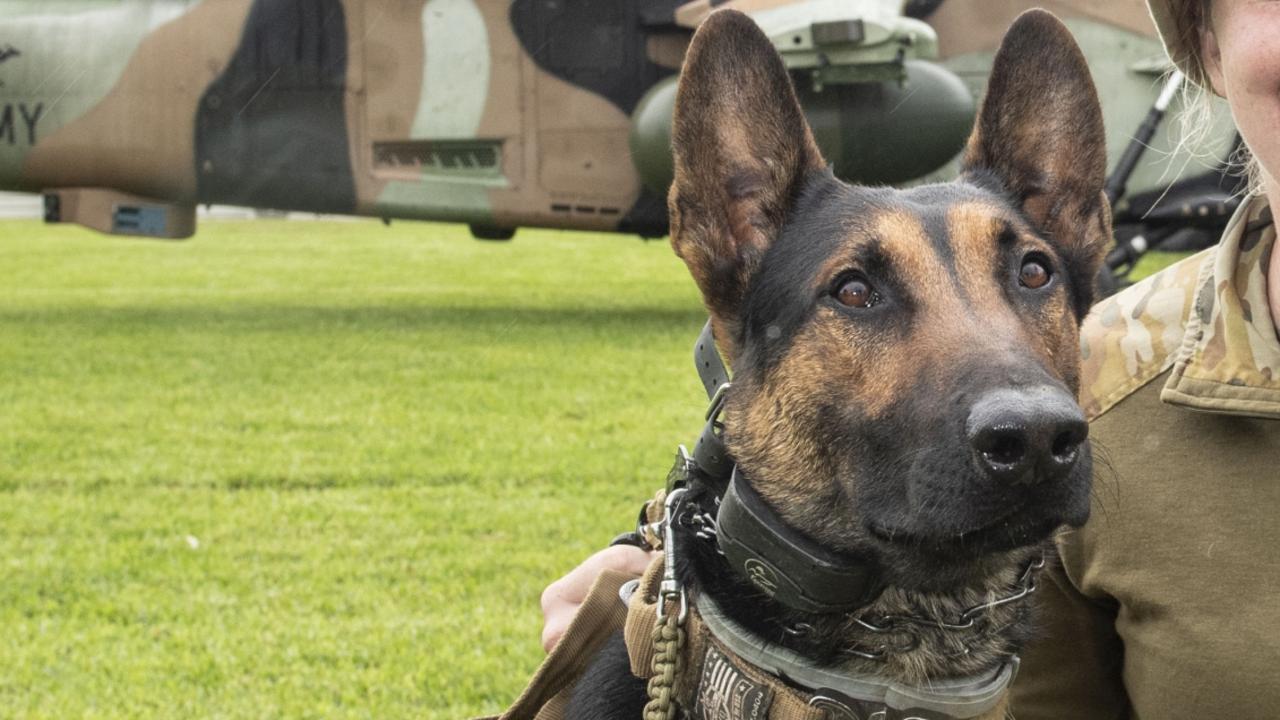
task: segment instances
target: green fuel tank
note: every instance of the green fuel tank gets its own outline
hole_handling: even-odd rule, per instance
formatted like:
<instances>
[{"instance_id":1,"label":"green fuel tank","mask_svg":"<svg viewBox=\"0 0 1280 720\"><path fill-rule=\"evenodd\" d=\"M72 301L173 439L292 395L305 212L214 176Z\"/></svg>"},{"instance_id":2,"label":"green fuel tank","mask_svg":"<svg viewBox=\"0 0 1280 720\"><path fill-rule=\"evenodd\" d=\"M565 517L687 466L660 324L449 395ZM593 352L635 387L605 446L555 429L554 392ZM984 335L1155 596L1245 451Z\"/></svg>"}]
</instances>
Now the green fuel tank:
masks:
<instances>
[{"instance_id":1,"label":"green fuel tank","mask_svg":"<svg viewBox=\"0 0 1280 720\"><path fill-rule=\"evenodd\" d=\"M974 98L963 81L943 67L926 61L906 60L906 81L827 84L817 91L804 81L797 82L797 95L820 148L838 177L858 184L901 184L928 174L942 167L961 150L974 122L976 107ZM675 76L653 87L641 100L632 115L630 147L634 164L645 186L664 197L672 181L673 169L670 146L672 116L676 91Z\"/></svg>"}]
</instances>

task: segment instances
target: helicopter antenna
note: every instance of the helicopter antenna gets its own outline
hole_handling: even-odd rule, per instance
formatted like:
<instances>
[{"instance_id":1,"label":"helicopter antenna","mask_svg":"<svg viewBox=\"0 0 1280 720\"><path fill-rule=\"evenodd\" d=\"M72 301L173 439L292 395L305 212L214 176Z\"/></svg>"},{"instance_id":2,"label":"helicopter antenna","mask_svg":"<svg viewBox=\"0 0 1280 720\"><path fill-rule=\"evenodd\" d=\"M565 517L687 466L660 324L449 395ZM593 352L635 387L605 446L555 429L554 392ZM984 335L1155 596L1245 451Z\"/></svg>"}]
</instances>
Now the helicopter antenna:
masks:
<instances>
[{"instance_id":1,"label":"helicopter antenna","mask_svg":"<svg viewBox=\"0 0 1280 720\"><path fill-rule=\"evenodd\" d=\"M1104 187L1104 191L1110 204L1114 206L1115 202L1124 195L1127 183L1165 114L1169 105L1184 81L1185 77L1181 71L1175 70L1170 76L1157 99L1140 125L1113 170Z\"/></svg>"}]
</instances>

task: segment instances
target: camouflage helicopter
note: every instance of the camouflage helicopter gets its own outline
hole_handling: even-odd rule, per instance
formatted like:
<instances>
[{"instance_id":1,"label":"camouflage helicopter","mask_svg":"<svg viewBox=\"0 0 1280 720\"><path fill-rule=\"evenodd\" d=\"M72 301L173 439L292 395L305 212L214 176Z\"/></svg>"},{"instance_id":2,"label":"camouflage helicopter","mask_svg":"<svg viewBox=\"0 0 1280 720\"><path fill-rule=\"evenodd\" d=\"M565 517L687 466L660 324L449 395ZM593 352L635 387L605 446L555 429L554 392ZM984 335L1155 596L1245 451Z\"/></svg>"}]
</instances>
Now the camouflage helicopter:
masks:
<instances>
[{"instance_id":1,"label":"camouflage helicopter","mask_svg":"<svg viewBox=\"0 0 1280 720\"><path fill-rule=\"evenodd\" d=\"M1141 0L312 0L0 0L0 189L44 193L46 220L73 222L110 233L180 239L194 233L196 204L221 203L263 208L462 222L479 238L506 239L521 225L659 235L666 232L665 193L672 176L669 137L676 76L693 30L716 8L732 6L751 15L776 45L792 73L806 114L837 175L854 182L898 184L946 178L970 126L1000 37L1016 15L1031 5L1044 5L1064 19L1088 56L1107 116L1109 156L1117 163L1160 90L1167 64ZM1134 165L1124 172L1130 188L1143 192L1166 182L1172 141L1166 132L1149 139L1158 162ZM1231 139L1229 124L1211 134L1219 146Z\"/></svg>"}]
</instances>

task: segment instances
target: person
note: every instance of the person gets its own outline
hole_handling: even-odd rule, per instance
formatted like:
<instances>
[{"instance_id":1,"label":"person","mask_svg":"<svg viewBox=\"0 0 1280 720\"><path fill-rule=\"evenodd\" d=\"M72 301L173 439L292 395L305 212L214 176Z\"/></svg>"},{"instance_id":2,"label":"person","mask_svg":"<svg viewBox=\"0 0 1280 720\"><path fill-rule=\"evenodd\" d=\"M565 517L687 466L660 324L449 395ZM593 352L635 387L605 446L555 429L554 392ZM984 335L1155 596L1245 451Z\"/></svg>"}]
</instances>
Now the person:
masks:
<instances>
[{"instance_id":1,"label":"person","mask_svg":"<svg viewBox=\"0 0 1280 720\"><path fill-rule=\"evenodd\" d=\"M1090 522L1057 540L1061 563L1042 580L1039 594L1042 636L1028 645L1011 707L1018 718L1271 718L1280 704L1280 524L1280 261L1271 209L1280 203L1280 2L1251 0L1149 0L1148 4L1172 61L1197 85L1225 98L1250 155L1253 187L1216 247L1177 264L1094 307L1082 331L1082 405L1091 419L1090 434L1100 461Z\"/></svg>"},{"instance_id":2,"label":"person","mask_svg":"<svg viewBox=\"0 0 1280 720\"><path fill-rule=\"evenodd\" d=\"M1089 414L1097 464L1092 517L1083 528L1057 537L1059 560L1041 576L1038 591L1042 632L1028 647L1013 691L1012 712L1021 720L1060 718L1259 718L1276 716L1280 701L1280 483L1280 261L1271 209L1280 203L1280 0L1147 0L1171 60L1197 85L1225 98L1250 155L1254 185L1216 247L1174 265L1094 307L1082 332L1082 405ZM648 554L632 546L608 547L547 588L542 597L545 649L555 645L597 572L603 567L636 572L648 563Z\"/></svg>"}]
</instances>

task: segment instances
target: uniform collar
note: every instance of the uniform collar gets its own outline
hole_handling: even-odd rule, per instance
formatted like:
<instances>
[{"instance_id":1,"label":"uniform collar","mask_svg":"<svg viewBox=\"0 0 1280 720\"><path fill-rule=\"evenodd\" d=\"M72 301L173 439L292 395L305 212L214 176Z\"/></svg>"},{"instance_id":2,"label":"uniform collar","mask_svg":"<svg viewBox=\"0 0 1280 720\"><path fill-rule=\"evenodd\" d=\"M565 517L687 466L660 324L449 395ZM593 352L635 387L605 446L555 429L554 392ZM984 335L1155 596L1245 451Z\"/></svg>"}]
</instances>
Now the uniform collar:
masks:
<instances>
[{"instance_id":1,"label":"uniform collar","mask_svg":"<svg viewBox=\"0 0 1280 720\"><path fill-rule=\"evenodd\" d=\"M1200 410L1280 419L1280 343L1266 297L1265 270L1276 239L1276 228L1266 199L1259 197L1243 204L1225 230L1213 261L1204 263L1197 284L1196 295L1179 350L1175 357L1172 372L1160 396L1164 402Z\"/></svg>"}]
</instances>

